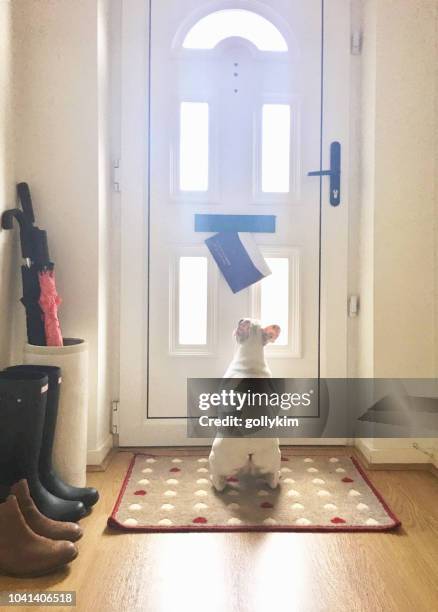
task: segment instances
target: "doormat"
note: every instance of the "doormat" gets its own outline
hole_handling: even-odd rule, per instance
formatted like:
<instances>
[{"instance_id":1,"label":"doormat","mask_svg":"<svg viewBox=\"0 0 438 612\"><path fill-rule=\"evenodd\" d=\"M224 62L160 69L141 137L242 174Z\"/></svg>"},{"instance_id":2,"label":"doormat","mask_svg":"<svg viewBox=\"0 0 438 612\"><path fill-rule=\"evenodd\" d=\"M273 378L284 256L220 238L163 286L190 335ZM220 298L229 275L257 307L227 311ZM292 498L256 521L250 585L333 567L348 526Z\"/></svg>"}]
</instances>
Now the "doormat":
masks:
<instances>
[{"instance_id":1,"label":"doormat","mask_svg":"<svg viewBox=\"0 0 438 612\"><path fill-rule=\"evenodd\" d=\"M208 453L188 456L184 454L158 455L137 454L133 457L111 516L108 520L108 527L127 532L219 532L242 531L327 532L350 531L355 532L388 531L396 528L401 524L369 480L356 460L345 456L300 456L283 453L280 484L274 491L262 479L248 474L229 477L225 490L218 494L210 483Z\"/></svg>"}]
</instances>

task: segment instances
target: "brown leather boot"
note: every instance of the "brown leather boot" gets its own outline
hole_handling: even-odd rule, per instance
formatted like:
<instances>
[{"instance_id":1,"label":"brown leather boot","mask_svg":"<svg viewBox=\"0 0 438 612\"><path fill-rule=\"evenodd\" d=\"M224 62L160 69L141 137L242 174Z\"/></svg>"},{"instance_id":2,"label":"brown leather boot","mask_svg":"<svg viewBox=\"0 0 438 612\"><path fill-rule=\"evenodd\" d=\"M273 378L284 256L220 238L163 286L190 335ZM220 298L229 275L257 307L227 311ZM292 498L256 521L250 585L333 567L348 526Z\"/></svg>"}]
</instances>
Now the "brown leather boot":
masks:
<instances>
[{"instance_id":1,"label":"brown leather boot","mask_svg":"<svg viewBox=\"0 0 438 612\"><path fill-rule=\"evenodd\" d=\"M15 497L10 495L6 502L0 504L0 572L19 577L31 577L38 576L53 572L74 560L78 553L76 546L72 542L62 541L53 541L35 534L26 523Z\"/></svg>"},{"instance_id":2,"label":"brown leather boot","mask_svg":"<svg viewBox=\"0 0 438 612\"><path fill-rule=\"evenodd\" d=\"M68 540L74 543L81 538L83 534L81 527L76 523L56 521L48 518L41 513L36 506L30 495L28 485L26 480L21 480L12 486L11 492L17 499L21 511L28 526L38 535L54 540Z\"/></svg>"}]
</instances>

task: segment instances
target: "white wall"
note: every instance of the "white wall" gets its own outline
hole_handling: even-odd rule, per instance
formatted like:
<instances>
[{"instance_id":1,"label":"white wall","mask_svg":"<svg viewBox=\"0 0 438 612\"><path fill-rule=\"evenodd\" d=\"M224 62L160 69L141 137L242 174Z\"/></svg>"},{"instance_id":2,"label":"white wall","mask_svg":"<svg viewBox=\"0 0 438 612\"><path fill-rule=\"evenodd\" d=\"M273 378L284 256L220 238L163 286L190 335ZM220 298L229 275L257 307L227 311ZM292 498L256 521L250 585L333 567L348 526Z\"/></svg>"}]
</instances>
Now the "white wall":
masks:
<instances>
[{"instance_id":1,"label":"white wall","mask_svg":"<svg viewBox=\"0 0 438 612\"><path fill-rule=\"evenodd\" d=\"M113 441L109 433L110 419L109 419L112 394L111 378L113 362L112 357L112 314L111 301L113 293L111 263L112 210L111 201L112 196L111 151L111 80L110 76L111 60L110 46L111 34L111 25L110 0L97 0L97 45L98 109L98 272L99 283L98 304L98 352L97 389L99 396L98 409L96 415L96 426L97 436L94 448L97 452L89 457L90 462L99 462L107 449L108 443Z\"/></svg>"},{"instance_id":2,"label":"white wall","mask_svg":"<svg viewBox=\"0 0 438 612\"><path fill-rule=\"evenodd\" d=\"M13 83L12 64L12 28L11 5L8 1L0 0L0 213L7 209L15 206L14 146L13 133L12 87ZM0 367L8 365L11 333L12 302L15 294L11 284L11 274L12 233L0 230Z\"/></svg>"},{"instance_id":3,"label":"white wall","mask_svg":"<svg viewBox=\"0 0 438 612\"><path fill-rule=\"evenodd\" d=\"M388 0L364 0L364 43L362 61L362 172L360 293L361 299L359 356L359 376L406 378L435 377L438 371L437 286L437 177L438 167L437 128L438 124L437 101L437 20L438 2L434 0L411 0L407 2ZM394 441L377 440L366 442L371 456L378 461L430 461L427 456L412 449L412 441ZM424 440L420 443L427 448L433 447L433 440Z\"/></svg>"},{"instance_id":4,"label":"white wall","mask_svg":"<svg viewBox=\"0 0 438 612\"><path fill-rule=\"evenodd\" d=\"M435 221L436 196L435 191L436 156L434 136L436 132L435 98L436 94L436 0L397 2L389 0L367 0L365 4L365 20L363 66L363 142L362 259L362 373L385 377L432 377L436 372L435 307L434 300L434 252L436 240Z\"/></svg>"},{"instance_id":5,"label":"white wall","mask_svg":"<svg viewBox=\"0 0 438 612\"><path fill-rule=\"evenodd\" d=\"M358 345L358 377L374 377L374 214L375 192L375 128L376 94L376 7L374 2L366 1L364 6L362 32L363 30L363 41L361 61L362 83L361 91L362 101L360 112L362 130L360 142L361 156L361 200L359 230L359 279L360 307Z\"/></svg>"},{"instance_id":6,"label":"white wall","mask_svg":"<svg viewBox=\"0 0 438 612\"><path fill-rule=\"evenodd\" d=\"M58 290L63 299L60 313L63 335L87 338L90 344L90 401L88 447L91 452L89 460L98 462L109 444L109 417L110 401L108 360L111 350L109 343L109 221L111 213L109 184L110 176L109 133L108 4L106 0L43 0L37 1L13 0L14 41L17 82L15 97L16 122L17 180L29 182L33 195L38 224L48 230L51 256L56 264ZM16 350L15 359L20 359L22 339L19 333L15 343ZM24 322L20 311L17 329L24 330Z\"/></svg>"},{"instance_id":7,"label":"white wall","mask_svg":"<svg viewBox=\"0 0 438 612\"><path fill-rule=\"evenodd\" d=\"M435 280L434 284L435 320L435 362L436 366L435 371L435 376L438 377L438 13L436 16L436 35L435 58L436 56L435 65L435 127L434 131L435 153L435 218L434 228L435 236L435 272L434 276ZM438 437L434 442L432 450L433 454L432 463L438 469Z\"/></svg>"}]
</instances>

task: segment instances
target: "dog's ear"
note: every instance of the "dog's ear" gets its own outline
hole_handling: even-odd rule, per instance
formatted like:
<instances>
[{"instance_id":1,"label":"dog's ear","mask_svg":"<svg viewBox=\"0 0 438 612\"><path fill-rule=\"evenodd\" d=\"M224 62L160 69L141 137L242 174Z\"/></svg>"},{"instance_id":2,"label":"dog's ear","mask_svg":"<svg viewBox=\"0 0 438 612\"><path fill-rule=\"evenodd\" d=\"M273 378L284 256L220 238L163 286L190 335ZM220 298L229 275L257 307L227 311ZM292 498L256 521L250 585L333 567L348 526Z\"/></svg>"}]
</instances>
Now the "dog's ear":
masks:
<instances>
[{"instance_id":1,"label":"dog's ear","mask_svg":"<svg viewBox=\"0 0 438 612\"><path fill-rule=\"evenodd\" d=\"M266 344L270 342L275 342L278 338L280 334L281 330L279 326L277 325L271 325L262 329L262 333L264 342L264 344Z\"/></svg>"},{"instance_id":2,"label":"dog's ear","mask_svg":"<svg viewBox=\"0 0 438 612\"><path fill-rule=\"evenodd\" d=\"M250 321L246 319L241 319L238 324L237 328L234 333L237 342L242 343L246 341L249 337L250 331Z\"/></svg>"}]
</instances>

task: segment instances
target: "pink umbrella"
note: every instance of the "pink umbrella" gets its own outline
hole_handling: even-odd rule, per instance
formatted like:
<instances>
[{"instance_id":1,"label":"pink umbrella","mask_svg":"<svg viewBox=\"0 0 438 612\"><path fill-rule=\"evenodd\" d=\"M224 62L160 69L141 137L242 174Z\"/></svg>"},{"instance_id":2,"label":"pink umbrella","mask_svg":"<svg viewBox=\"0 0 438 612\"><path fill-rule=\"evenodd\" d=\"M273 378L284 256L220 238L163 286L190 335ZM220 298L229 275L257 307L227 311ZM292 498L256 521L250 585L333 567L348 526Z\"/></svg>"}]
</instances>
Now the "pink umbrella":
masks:
<instances>
[{"instance_id":1,"label":"pink umbrella","mask_svg":"<svg viewBox=\"0 0 438 612\"><path fill-rule=\"evenodd\" d=\"M44 314L44 321L46 340L47 346L63 346L63 340L58 317L58 307L62 301L57 293L54 270L46 269L38 273L41 293L40 294L39 304Z\"/></svg>"}]
</instances>

